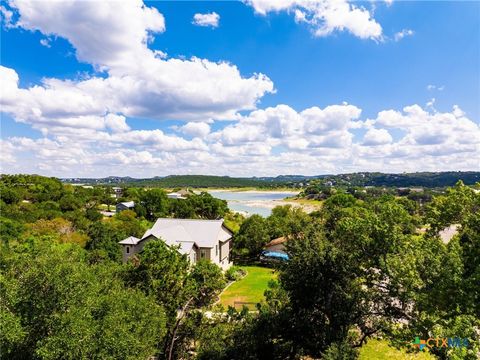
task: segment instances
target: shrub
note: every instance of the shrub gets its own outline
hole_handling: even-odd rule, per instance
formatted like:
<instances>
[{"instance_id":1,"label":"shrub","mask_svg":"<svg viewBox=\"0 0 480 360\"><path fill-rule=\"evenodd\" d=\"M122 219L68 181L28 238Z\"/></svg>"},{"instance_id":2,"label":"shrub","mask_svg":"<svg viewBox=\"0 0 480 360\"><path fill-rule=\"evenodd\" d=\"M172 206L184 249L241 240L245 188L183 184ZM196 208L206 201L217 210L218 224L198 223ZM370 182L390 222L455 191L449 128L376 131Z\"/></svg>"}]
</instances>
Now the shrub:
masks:
<instances>
[{"instance_id":1,"label":"shrub","mask_svg":"<svg viewBox=\"0 0 480 360\"><path fill-rule=\"evenodd\" d=\"M231 266L225 273L225 277L226 277L228 281L234 281L238 280L244 276L245 276L245 271L242 269L236 266Z\"/></svg>"}]
</instances>

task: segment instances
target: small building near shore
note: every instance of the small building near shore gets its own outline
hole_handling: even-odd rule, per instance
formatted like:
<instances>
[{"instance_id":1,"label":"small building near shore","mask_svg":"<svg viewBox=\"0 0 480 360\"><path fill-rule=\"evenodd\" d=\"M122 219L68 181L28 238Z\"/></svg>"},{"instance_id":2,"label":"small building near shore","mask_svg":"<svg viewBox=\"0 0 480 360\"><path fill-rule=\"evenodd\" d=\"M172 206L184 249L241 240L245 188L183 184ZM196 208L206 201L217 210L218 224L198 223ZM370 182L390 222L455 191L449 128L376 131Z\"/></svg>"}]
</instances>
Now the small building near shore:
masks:
<instances>
[{"instance_id":1,"label":"small building near shore","mask_svg":"<svg viewBox=\"0 0 480 360\"><path fill-rule=\"evenodd\" d=\"M171 199L185 199L192 194L191 193L191 192L186 189L181 189L181 190L173 192L167 194L167 197Z\"/></svg>"},{"instance_id":2,"label":"small building near shore","mask_svg":"<svg viewBox=\"0 0 480 360\"><path fill-rule=\"evenodd\" d=\"M130 201L128 202L122 202L117 204L116 207L116 212L118 213L125 210L133 210L135 206L135 205L134 201Z\"/></svg>"},{"instance_id":3,"label":"small building near shore","mask_svg":"<svg viewBox=\"0 0 480 360\"><path fill-rule=\"evenodd\" d=\"M171 192L173 193L168 193L167 196L168 198L173 199L185 199L187 198L183 196L183 195L178 192Z\"/></svg>"}]
</instances>

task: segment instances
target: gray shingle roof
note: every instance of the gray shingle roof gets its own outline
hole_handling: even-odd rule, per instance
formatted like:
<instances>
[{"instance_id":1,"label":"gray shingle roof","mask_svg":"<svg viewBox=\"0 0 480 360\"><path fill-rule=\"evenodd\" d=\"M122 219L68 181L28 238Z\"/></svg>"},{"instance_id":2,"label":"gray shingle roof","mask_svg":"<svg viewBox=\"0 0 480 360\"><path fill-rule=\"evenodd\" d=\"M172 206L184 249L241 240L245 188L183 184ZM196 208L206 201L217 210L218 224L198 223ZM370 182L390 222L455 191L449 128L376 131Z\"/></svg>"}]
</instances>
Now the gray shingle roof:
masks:
<instances>
[{"instance_id":1,"label":"gray shingle roof","mask_svg":"<svg viewBox=\"0 0 480 360\"><path fill-rule=\"evenodd\" d=\"M118 203L123 205L124 205L124 206L129 208L133 208L135 205L134 201L127 201L129 202L124 202Z\"/></svg>"},{"instance_id":2,"label":"gray shingle roof","mask_svg":"<svg viewBox=\"0 0 480 360\"><path fill-rule=\"evenodd\" d=\"M223 226L223 220L180 219L160 218L155 223L153 227L146 232L142 238L143 239L151 235L165 240L167 244L172 244L176 242L193 242L199 247L213 248L219 240L223 242L231 238L232 233Z\"/></svg>"},{"instance_id":3,"label":"gray shingle roof","mask_svg":"<svg viewBox=\"0 0 480 360\"><path fill-rule=\"evenodd\" d=\"M141 241L142 240L133 236L131 236L119 242L119 244L126 245L134 245L139 244L137 243Z\"/></svg>"}]
</instances>

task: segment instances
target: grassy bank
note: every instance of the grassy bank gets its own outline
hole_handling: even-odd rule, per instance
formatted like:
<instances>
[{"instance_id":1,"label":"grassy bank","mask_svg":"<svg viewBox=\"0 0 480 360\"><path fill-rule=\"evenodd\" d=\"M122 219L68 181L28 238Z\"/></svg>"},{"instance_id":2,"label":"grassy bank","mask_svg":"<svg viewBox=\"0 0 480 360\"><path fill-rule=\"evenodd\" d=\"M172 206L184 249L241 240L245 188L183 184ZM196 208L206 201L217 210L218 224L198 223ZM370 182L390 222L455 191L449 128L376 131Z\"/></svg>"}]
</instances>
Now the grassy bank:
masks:
<instances>
[{"instance_id":1,"label":"grassy bank","mask_svg":"<svg viewBox=\"0 0 480 360\"><path fill-rule=\"evenodd\" d=\"M399 350L393 347L389 346L388 342L384 340L371 339L361 348L360 353L359 360L387 360L391 359L400 360L434 360L435 358L427 352L407 353L407 350Z\"/></svg>"}]
</instances>

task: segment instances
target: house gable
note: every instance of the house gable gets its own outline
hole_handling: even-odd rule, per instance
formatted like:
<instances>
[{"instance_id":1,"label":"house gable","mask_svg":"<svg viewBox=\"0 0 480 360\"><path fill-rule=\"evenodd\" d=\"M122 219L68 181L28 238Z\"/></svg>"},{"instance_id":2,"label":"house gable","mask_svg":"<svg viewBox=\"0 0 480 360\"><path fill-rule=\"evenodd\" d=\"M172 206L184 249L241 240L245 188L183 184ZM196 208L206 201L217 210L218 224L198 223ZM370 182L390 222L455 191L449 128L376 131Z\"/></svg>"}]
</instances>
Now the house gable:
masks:
<instances>
[{"instance_id":1,"label":"house gable","mask_svg":"<svg viewBox=\"0 0 480 360\"><path fill-rule=\"evenodd\" d=\"M160 239L170 246L178 247L179 252L188 256L189 260L193 263L203 258L207 259L225 269L232 265L229 259L230 249L230 244L233 233L223 224L223 220L176 219L164 218L159 218L155 223L151 229L147 230L141 239L132 240L132 237L123 240L119 243L124 246L123 259L125 261L135 253L141 252L146 243L152 239ZM127 253L126 248L132 241L136 243L132 245L132 250Z\"/></svg>"}]
</instances>

